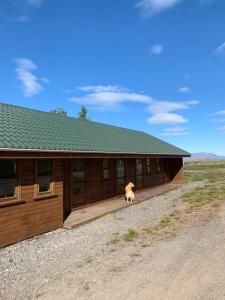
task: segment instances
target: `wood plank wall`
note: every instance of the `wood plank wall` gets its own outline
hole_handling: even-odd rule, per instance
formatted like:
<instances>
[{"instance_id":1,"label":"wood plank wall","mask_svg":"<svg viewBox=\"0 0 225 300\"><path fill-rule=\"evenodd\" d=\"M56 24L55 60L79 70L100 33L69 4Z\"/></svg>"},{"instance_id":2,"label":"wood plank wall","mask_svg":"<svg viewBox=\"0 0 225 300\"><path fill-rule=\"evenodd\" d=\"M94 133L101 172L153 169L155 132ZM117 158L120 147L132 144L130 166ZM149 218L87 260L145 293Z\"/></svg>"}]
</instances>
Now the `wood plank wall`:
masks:
<instances>
[{"instance_id":1,"label":"wood plank wall","mask_svg":"<svg viewBox=\"0 0 225 300\"><path fill-rule=\"evenodd\" d=\"M22 202L14 205L2 205L0 200L0 247L45 232L61 227L64 219L70 211L69 194L70 186L69 188L70 180L69 179L71 159L54 159L54 174L53 179L55 183L54 193L54 197L47 198L38 200L34 198L35 170L35 159L22 159L18 160L20 172L20 177L19 179L21 191L21 198ZM90 158L86 160L86 169L87 173L86 182L87 204L124 194L124 186L118 187L116 183L116 159L110 159L110 178L104 181L102 177L102 158ZM169 182L182 183L183 177L183 162L182 158L166 159L161 158L160 161L162 173L152 175L146 175L145 159L143 159L143 181L141 186L137 186L136 190L163 184ZM125 185L130 181L135 183L136 169L136 160L133 158L127 158L125 161Z\"/></svg>"},{"instance_id":2,"label":"wood plank wall","mask_svg":"<svg viewBox=\"0 0 225 300\"><path fill-rule=\"evenodd\" d=\"M14 205L8 205L0 206L0 247L44 232L61 227L63 223L63 160L54 160L54 175L55 187L54 192L55 196L53 198L38 200L38 201L34 199L34 182L35 184L34 167L35 164L33 159L19 160L20 175L21 195L22 202Z\"/></svg>"}]
</instances>

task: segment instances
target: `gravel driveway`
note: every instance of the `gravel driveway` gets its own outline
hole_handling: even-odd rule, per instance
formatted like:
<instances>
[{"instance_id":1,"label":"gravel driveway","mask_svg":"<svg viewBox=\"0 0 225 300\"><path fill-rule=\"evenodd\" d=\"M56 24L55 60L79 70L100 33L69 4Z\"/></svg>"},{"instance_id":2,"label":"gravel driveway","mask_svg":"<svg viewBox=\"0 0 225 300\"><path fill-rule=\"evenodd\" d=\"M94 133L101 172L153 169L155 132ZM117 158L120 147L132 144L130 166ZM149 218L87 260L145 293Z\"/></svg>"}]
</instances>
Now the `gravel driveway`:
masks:
<instances>
[{"instance_id":1,"label":"gravel driveway","mask_svg":"<svg viewBox=\"0 0 225 300\"><path fill-rule=\"evenodd\" d=\"M181 208L185 204L178 200L183 193L204 185L204 182L192 182L162 195L150 199L137 205L132 206L70 231L61 229L24 241L0 250L0 279L1 285L0 298L5 300L12 299L44 299L49 300L54 299L225 299L225 274L224 270L225 254L224 248L225 242L225 209L221 207L217 215L209 219L192 223L181 230L151 239L145 238L138 239L132 242L121 241L117 238L122 236L131 228L136 230L157 224L165 213Z\"/></svg>"}]
</instances>

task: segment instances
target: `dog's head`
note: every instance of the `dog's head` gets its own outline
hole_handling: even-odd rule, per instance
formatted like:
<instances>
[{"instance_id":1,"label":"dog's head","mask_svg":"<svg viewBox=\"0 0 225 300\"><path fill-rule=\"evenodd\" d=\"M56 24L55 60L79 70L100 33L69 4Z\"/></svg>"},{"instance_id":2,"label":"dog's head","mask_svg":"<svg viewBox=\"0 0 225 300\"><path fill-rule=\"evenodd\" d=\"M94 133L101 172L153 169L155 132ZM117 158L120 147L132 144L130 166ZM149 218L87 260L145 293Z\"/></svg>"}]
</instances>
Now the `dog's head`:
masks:
<instances>
[{"instance_id":1,"label":"dog's head","mask_svg":"<svg viewBox=\"0 0 225 300\"><path fill-rule=\"evenodd\" d=\"M131 188L135 187L135 185L131 182L128 183Z\"/></svg>"}]
</instances>

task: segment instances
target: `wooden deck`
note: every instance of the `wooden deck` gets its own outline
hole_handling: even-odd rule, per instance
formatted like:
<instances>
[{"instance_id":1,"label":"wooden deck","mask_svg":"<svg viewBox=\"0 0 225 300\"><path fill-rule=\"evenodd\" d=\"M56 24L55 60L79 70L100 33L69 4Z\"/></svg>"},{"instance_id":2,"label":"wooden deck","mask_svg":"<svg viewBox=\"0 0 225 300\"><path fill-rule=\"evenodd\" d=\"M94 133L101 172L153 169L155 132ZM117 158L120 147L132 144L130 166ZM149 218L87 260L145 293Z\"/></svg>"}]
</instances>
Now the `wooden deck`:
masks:
<instances>
[{"instance_id":1,"label":"wooden deck","mask_svg":"<svg viewBox=\"0 0 225 300\"><path fill-rule=\"evenodd\" d=\"M169 183L171 184L167 184L151 188L136 192L135 202L131 202L127 203L123 196L109 199L108 200L100 201L94 204L81 208L72 211L68 217L64 222L63 227L67 229L72 229L79 226L97 219L109 213L115 212L131 205L135 205L140 203L144 201L159 195L170 191L182 185L179 184L175 184Z\"/></svg>"}]
</instances>

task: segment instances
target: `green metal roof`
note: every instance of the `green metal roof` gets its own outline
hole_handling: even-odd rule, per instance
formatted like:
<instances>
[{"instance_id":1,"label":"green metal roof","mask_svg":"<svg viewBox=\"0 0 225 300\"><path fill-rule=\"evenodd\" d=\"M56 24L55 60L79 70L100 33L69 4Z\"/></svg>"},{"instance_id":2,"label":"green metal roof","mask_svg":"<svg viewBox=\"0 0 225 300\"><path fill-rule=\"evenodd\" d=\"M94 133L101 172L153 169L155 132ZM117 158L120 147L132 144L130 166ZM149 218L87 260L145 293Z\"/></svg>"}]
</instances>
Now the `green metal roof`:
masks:
<instances>
[{"instance_id":1,"label":"green metal roof","mask_svg":"<svg viewBox=\"0 0 225 300\"><path fill-rule=\"evenodd\" d=\"M0 103L0 149L19 150L56 151L86 152L103 153L152 154L189 156L190 154L174 146L143 132L103 124L60 115L57 114L44 112L26 108Z\"/></svg>"}]
</instances>

